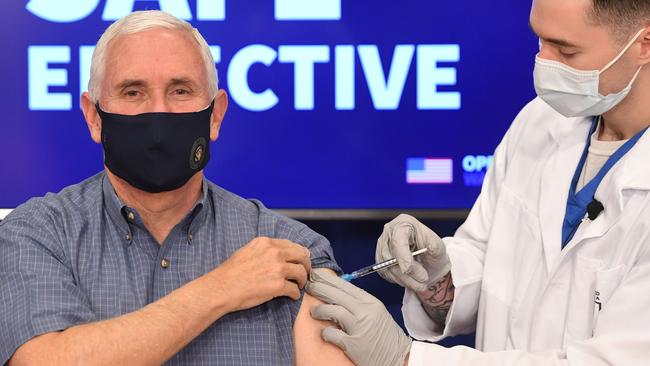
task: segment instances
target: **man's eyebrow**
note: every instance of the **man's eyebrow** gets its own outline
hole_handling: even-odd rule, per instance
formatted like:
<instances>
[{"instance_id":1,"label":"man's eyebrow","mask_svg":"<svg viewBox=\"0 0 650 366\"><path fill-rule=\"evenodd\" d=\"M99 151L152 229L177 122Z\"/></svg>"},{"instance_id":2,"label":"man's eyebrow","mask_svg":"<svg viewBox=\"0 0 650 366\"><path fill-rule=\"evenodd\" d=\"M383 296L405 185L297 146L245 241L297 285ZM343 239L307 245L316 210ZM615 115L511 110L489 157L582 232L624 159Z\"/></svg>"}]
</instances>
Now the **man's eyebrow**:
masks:
<instances>
[{"instance_id":1,"label":"man's eyebrow","mask_svg":"<svg viewBox=\"0 0 650 366\"><path fill-rule=\"evenodd\" d=\"M147 84L144 80L134 79L126 79L118 84L117 87L119 89L123 89L129 87L139 86L143 86Z\"/></svg>"},{"instance_id":2,"label":"man's eyebrow","mask_svg":"<svg viewBox=\"0 0 650 366\"><path fill-rule=\"evenodd\" d=\"M173 78L171 79L169 84L171 85L186 84L194 84L194 83L190 78L186 78L183 77L179 78Z\"/></svg>"},{"instance_id":3,"label":"man's eyebrow","mask_svg":"<svg viewBox=\"0 0 650 366\"><path fill-rule=\"evenodd\" d=\"M172 78L172 83L176 83L180 84L185 83L190 83L193 81L189 79L191 78L187 78L182 77L178 78Z\"/></svg>"},{"instance_id":4,"label":"man's eyebrow","mask_svg":"<svg viewBox=\"0 0 650 366\"><path fill-rule=\"evenodd\" d=\"M544 38L540 36L539 35L535 30L532 25L532 22L529 21L529 26L532 32L537 36L544 42L552 43L552 44L563 47L572 48L579 48L579 46L572 43L568 41L562 39L550 38Z\"/></svg>"}]
</instances>

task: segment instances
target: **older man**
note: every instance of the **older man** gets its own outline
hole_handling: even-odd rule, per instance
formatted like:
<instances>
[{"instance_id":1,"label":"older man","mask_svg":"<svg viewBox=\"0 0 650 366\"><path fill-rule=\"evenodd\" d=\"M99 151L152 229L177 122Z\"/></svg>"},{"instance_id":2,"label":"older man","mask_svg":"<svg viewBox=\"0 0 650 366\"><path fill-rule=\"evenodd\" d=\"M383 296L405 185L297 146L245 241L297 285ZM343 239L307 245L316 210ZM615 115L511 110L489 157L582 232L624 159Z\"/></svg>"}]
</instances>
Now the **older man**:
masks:
<instances>
[{"instance_id":1,"label":"older man","mask_svg":"<svg viewBox=\"0 0 650 366\"><path fill-rule=\"evenodd\" d=\"M302 309L315 300L301 293L311 266L338 270L328 241L303 225L268 211L260 202L244 200L204 179L202 170L209 160L209 141L215 141L227 107L226 92L218 90L214 63L204 38L187 23L161 11L135 12L110 26L99 41L93 56L89 92L82 94L82 108L93 140L104 147L105 171L63 191L30 201L15 210L0 226L0 364L21 365L162 364L286 365L294 363L316 364L322 360L339 364L349 362L338 349L319 343L318 326Z\"/></svg>"}]
</instances>

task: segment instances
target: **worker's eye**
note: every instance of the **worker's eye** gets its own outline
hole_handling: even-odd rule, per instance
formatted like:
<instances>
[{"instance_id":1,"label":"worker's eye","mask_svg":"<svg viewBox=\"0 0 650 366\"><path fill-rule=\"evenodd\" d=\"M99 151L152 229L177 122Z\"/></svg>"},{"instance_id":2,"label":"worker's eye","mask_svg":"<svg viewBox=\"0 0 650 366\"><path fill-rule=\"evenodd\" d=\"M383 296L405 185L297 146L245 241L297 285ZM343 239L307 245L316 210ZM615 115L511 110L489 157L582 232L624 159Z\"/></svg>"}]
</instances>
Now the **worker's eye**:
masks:
<instances>
[{"instance_id":1,"label":"worker's eye","mask_svg":"<svg viewBox=\"0 0 650 366\"><path fill-rule=\"evenodd\" d=\"M559 48L559 53L562 57L566 58L570 58L575 56L578 52L574 50L567 50Z\"/></svg>"}]
</instances>

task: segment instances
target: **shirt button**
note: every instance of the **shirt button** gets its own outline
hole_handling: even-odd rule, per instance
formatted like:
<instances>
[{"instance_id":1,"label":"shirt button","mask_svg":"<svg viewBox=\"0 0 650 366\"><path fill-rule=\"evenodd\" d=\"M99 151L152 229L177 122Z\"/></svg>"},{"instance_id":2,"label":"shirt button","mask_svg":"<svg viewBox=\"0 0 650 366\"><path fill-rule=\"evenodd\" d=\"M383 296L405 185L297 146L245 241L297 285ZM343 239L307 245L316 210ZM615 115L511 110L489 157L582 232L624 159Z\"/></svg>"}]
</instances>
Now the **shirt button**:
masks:
<instances>
[{"instance_id":1,"label":"shirt button","mask_svg":"<svg viewBox=\"0 0 650 366\"><path fill-rule=\"evenodd\" d=\"M127 241L131 241L132 237L130 234L126 234L125 238Z\"/></svg>"},{"instance_id":2,"label":"shirt button","mask_svg":"<svg viewBox=\"0 0 650 366\"><path fill-rule=\"evenodd\" d=\"M128 212L127 217L129 221L133 222L135 220L135 216L133 212Z\"/></svg>"},{"instance_id":3,"label":"shirt button","mask_svg":"<svg viewBox=\"0 0 650 366\"><path fill-rule=\"evenodd\" d=\"M161 263L161 267L164 269L167 269L169 266L170 265L170 261L167 259L162 259Z\"/></svg>"},{"instance_id":4,"label":"shirt button","mask_svg":"<svg viewBox=\"0 0 650 366\"><path fill-rule=\"evenodd\" d=\"M191 242L193 240L193 236L190 232L188 235L188 240Z\"/></svg>"}]
</instances>

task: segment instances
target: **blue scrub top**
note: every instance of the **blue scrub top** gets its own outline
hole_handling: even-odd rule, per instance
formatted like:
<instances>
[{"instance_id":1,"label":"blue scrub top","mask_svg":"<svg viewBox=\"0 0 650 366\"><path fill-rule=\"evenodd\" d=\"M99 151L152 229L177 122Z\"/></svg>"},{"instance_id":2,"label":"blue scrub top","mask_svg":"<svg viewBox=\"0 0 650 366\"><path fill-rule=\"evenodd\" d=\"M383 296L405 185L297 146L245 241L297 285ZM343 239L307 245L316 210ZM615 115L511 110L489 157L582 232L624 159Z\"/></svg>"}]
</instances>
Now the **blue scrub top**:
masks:
<instances>
[{"instance_id":1,"label":"blue scrub top","mask_svg":"<svg viewBox=\"0 0 650 366\"><path fill-rule=\"evenodd\" d=\"M576 194L577 184L587 158L592 135L597 128L599 117L595 117L592 122L592 126L587 137L587 143L574 175L570 188L562 231L562 249L570 242L583 219L586 217L588 205L595 200L594 196L600 183L614 165L628 152L632 149L647 129L641 131L617 150L607 161L595 177Z\"/></svg>"}]
</instances>

